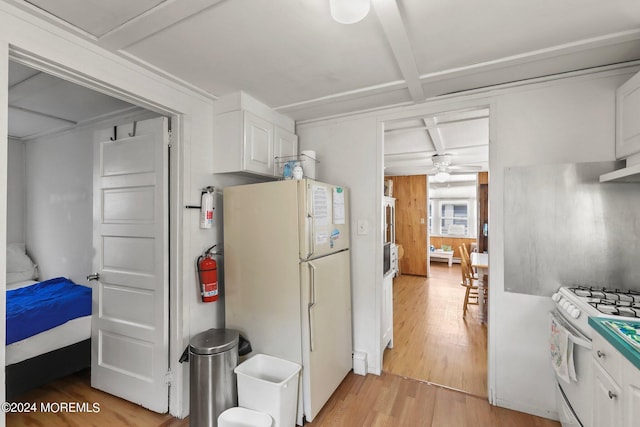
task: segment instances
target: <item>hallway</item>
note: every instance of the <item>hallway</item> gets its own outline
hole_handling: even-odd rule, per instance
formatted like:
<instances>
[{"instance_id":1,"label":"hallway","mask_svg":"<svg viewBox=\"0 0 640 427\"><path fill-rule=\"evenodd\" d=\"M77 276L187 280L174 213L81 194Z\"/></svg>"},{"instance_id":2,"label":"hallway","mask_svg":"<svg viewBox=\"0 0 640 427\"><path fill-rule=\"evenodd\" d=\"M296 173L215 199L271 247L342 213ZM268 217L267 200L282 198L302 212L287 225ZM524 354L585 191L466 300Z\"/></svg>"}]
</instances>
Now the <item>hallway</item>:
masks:
<instances>
[{"instance_id":1,"label":"hallway","mask_svg":"<svg viewBox=\"0 0 640 427\"><path fill-rule=\"evenodd\" d=\"M460 390L482 398L487 398L487 327L479 323L478 306L470 306L465 317L462 316L464 289L460 284L461 277L459 264L448 267L446 263L434 262L431 265L431 277L402 275L394 280L394 349L385 349L383 367L382 371Z\"/></svg>"}]
</instances>

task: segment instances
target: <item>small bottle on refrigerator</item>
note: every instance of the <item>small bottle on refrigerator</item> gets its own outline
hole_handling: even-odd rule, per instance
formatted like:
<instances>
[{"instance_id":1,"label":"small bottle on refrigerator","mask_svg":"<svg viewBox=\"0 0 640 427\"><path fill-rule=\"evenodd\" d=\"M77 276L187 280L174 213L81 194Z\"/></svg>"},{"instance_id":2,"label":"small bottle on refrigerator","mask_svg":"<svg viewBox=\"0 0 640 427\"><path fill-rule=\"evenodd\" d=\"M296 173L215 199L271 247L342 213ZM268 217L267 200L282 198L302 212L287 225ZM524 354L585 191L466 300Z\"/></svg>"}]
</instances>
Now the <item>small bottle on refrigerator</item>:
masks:
<instances>
[{"instance_id":1,"label":"small bottle on refrigerator","mask_svg":"<svg viewBox=\"0 0 640 427\"><path fill-rule=\"evenodd\" d=\"M299 162L296 162L296 163L293 169L293 178L297 180L299 180L303 178L303 170Z\"/></svg>"}]
</instances>

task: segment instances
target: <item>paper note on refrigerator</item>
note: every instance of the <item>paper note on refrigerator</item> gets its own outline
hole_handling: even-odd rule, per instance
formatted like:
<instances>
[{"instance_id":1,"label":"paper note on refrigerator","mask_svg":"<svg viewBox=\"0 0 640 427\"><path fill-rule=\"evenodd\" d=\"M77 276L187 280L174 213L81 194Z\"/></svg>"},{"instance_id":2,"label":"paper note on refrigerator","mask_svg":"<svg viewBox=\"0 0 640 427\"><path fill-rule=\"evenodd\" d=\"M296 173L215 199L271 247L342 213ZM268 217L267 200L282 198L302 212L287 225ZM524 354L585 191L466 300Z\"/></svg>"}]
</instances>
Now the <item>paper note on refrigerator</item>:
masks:
<instances>
[{"instance_id":1,"label":"paper note on refrigerator","mask_svg":"<svg viewBox=\"0 0 640 427\"><path fill-rule=\"evenodd\" d=\"M345 204L344 191L341 187L337 187L333 189L333 224L345 224Z\"/></svg>"},{"instance_id":2,"label":"paper note on refrigerator","mask_svg":"<svg viewBox=\"0 0 640 427\"><path fill-rule=\"evenodd\" d=\"M322 186L318 186L314 185L312 188L312 192L313 214L316 226L329 225L329 196L327 192L327 188Z\"/></svg>"}]
</instances>

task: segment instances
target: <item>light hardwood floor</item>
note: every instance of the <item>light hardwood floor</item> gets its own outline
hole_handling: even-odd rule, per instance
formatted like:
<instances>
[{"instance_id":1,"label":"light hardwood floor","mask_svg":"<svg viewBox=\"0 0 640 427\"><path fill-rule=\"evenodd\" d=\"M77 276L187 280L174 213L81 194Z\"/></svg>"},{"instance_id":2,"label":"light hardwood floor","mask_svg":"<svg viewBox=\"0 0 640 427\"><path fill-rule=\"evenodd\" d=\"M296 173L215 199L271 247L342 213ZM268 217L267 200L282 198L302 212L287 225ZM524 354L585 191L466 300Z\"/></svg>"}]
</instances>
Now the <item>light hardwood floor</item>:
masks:
<instances>
[{"instance_id":1,"label":"light hardwood floor","mask_svg":"<svg viewBox=\"0 0 640 427\"><path fill-rule=\"evenodd\" d=\"M461 316L465 289L460 284L460 266L456 264L449 268L446 263L434 262L431 265L431 277L402 275L394 280L394 348L385 350L383 366L383 371L457 389L482 397L487 397L487 328L478 321L478 306L470 306L465 317Z\"/></svg>"},{"instance_id":2,"label":"light hardwood floor","mask_svg":"<svg viewBox=\"0 0 640 427\"><path fill-rule=\"evenodd\" d=\"M514 411L489 405L486 398L486 371L477 375L484 378L484 386L473 385L475 390L467 393L429 384L438 382L464 390L469 383L483 383L478 379L470 379L473 374L471 370L462 374L456 372L463 356L453 355L438 358L428 355L438 348L441 353L462 352L465 347L478 346L486 348L486 328L477 325L477 307L473 307L466 320L460 321L462 299L447 309L436 302L450 297L447 288L459 270L434 264L432 268L433 278L427 286L424 278L405 276L395 284L396 302L395 348L385 354L385 372L380 376L371 375L360 376L349 373L345 379L312 423L306 425L313 427L381 426L398 427L559 427L560 423ZM158 414L90 387L90 372L84 371L27 393L16 401L36 403L39 407L40 402L61 402L100 403L100 413L37 413L7 414L7 426L125 426L148 427L188 427L189 419L180 420L165 414ZM440 320L439 324L431 325L423 321L413 327L408 314L421 309L415 289L422 290L418 293L433 313L433 320ZM412 330L431 331L432 335L425 332L420 340L426 346L419 359L410 360L411 345L410 340ZM468 332L475 336L483 336L479 331L484 330L484 345L463 337ZM416 377L425 376L427 381L415 380L395 371L405 371ZM486 353L483 360L472 362L486 370ZM444 333L436 333L444 326L443 319L449 324ZM411 367L421 363L434 365L426 367ZM457 324L461 329L454 331L451 325Z\"/></svg>"}]
</instances>

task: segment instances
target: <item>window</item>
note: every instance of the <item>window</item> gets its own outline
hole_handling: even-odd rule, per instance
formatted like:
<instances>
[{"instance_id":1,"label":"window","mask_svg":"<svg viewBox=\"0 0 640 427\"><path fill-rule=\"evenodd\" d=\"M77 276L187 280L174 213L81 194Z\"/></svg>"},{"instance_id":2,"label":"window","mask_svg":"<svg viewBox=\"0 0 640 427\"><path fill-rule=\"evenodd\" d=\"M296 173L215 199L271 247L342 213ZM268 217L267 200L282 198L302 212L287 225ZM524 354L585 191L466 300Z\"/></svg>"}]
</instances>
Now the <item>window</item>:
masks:
<instances>
[{"instance_id":1,"label":"window","mask_svg":"<svg viewBox=\"0 0 640 427\"><path fill-rule=\"evenodd\" d=\"M444 236L468 236L469 218L468 202L443 202L440 203L440 234Z\"/></svg>"}]
</instances>

